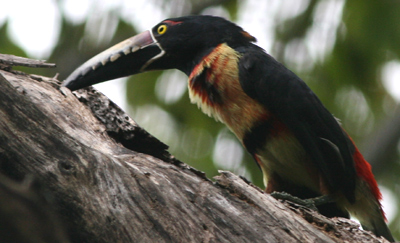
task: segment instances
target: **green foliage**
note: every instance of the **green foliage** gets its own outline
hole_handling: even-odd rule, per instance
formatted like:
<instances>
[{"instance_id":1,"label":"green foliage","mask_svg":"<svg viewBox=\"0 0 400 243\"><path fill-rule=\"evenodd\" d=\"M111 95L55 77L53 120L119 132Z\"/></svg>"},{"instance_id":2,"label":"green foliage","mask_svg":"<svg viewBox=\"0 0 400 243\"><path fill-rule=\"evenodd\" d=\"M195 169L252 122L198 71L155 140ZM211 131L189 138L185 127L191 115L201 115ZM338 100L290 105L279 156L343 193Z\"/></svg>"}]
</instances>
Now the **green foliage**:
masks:
<instances>
[{"instance_id":1,"label":"green foliage","mask_svg":"<svg viewBox=\"0 0 400 243\"><path fill-rule=\"evenodd\" d=\"M229 1L223 1L221 5L224 8L228 11L230 15L232 20L236 20L237 18L238 13L239 9L239 0L233 0Z\"/></svg>"},{"instance_id":2,"label":"green foliage","mask_svg":"<svg viewBox=\"0 0 400 243\"><path fill-rule=\"evenodd\" d=\"M10 54L18 56L26 57L26 55L25 51L14 43L9 37L8 32L8 21L7 21L1 26L0 27L0 37L1 35L0 42L0 53L5 54Z\"/></svg>"}]
</instances>

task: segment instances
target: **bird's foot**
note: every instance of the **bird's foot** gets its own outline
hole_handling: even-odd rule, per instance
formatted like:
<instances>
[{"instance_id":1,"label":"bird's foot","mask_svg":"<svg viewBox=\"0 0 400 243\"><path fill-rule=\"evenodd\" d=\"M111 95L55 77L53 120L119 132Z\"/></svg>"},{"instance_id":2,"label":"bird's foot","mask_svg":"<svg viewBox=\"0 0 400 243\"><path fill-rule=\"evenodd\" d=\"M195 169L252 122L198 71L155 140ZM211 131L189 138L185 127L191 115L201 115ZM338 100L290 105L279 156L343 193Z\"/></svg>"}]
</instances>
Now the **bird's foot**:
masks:
<instances>
[{"instance_id":1,"label":"bird's foot","mask_svg":"<svg viewBox=\"0 0 400 243\"><path fill-rule=\"evenodd\" d=\"M270 195L276 199L278 199L292 202L299 205L306 207L310 209L318 212L317 206L334 202L334 200L331 196L327 195L325 195L313 198L306 199L302 199L285 192L272 192Z\"/></svg>"}]
</instances>

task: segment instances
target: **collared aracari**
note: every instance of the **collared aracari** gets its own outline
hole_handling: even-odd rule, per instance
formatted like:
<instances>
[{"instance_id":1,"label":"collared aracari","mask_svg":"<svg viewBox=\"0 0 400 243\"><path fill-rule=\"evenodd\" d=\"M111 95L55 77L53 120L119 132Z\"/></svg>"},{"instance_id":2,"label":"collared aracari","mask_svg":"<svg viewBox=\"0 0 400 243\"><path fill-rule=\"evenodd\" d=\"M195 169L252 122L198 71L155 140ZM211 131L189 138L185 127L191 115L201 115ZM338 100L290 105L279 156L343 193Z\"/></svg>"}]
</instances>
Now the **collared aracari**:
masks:
<instances>
[{"instance_id":1,"label":"collared aracari","mask_svg":"<svg viewBox=\"0 0 400 243\"><path fill-rule=\"evenodd\" d=\"M240 27L220 17L206 16L189 16L164 20L151 29L128 39L108 49L92 58L74 71L62 84L70 89L74 90L105 81L152 70L177 69L187 74L189 94L192 102L197 104L203 112L226 124L256 161L262 171L267 193L284 191L301 198L306 198L327 195L333 198L334 202L320 207L320 212L328 216L341 216L348 217L350 213L359 219L364 229L370 230L378 236L383 236L390 241L394 241L385 221L385 217L380 203L381 194L370 167L349 136L342 128L337 119L328 111L317 97L301 79L255 44L256 39Z\"/></svg>"}]
</instances>

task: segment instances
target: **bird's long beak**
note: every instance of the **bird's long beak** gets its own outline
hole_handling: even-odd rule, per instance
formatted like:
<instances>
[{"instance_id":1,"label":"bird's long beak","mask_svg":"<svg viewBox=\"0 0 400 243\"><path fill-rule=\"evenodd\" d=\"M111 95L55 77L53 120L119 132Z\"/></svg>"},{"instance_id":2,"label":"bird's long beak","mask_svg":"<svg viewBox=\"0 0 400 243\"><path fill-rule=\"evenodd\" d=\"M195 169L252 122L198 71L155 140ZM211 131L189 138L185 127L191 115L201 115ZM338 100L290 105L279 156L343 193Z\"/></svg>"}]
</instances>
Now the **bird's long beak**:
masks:
<instances>
[{"instance_id":1,"label":"bird's long beak","mask_svg":"<svg viewBox=\"0 0 400 243\"><path fill-rule=\"evenodd\" d=\"M98 83L117 78L135 74L144 71L148 65L159 58L164 55L164 51L152 34L152 32L148 30L119 43L95 56L83 64L68 76L62 85L72 90L76 90L85 87Z\"/></svg>"}]
</instances>

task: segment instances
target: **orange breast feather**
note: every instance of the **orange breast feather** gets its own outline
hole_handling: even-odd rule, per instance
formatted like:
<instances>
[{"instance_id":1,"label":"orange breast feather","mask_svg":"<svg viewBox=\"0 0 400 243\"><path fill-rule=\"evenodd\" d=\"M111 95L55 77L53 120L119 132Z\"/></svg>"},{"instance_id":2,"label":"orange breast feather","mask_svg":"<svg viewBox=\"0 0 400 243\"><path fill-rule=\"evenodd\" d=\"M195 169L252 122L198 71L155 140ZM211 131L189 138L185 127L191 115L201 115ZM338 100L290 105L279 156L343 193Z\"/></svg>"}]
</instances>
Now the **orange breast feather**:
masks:
<instances>
[{"instance_id":1,"label":"orange breast feather","mask_svg":"<svg viewBox=\"0 0 400 243\"><path fill-rule=\"evenodd\" d=\"M225 44L221 44L201 60L195 67L189 77L188 84L190 98L192 103L196 103L201 110L206 114L226 124L230 129L239 139L243 138L244 134L250 130L256 122L267 119L269 115L266 109L260 103L246 95L241 86L239 80L238 61L239 63L240 54Z\"/></svg>"}]
</instances>

